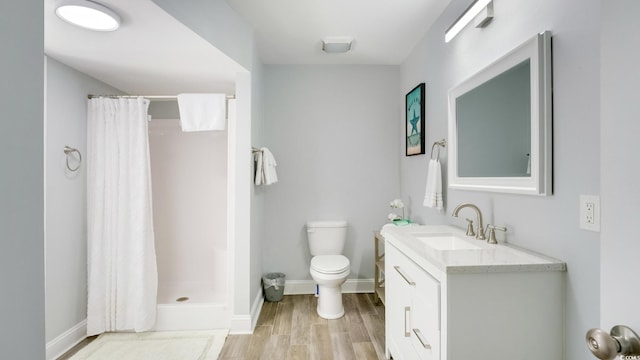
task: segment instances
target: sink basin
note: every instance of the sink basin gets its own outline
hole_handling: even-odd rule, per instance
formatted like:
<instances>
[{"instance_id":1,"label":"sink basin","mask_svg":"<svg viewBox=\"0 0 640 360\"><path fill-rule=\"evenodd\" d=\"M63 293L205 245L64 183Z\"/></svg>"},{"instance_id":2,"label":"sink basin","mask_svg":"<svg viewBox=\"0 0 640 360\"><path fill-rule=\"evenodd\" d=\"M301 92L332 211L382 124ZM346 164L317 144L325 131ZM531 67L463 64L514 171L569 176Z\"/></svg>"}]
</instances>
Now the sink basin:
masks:
<instances>
[{"instance_id":1,"label":"sink basin","mask_svg":"<svg viewBox=\"0 0 640 360\"><path fill-rule=\"evenodd\" d=\"M446 251L453 250L467 250L480 249L480 247L476 245L471 242L461 238L453 234L415 234L416 238L425 245L436 250Z\"/></svg>"}]
</instances>

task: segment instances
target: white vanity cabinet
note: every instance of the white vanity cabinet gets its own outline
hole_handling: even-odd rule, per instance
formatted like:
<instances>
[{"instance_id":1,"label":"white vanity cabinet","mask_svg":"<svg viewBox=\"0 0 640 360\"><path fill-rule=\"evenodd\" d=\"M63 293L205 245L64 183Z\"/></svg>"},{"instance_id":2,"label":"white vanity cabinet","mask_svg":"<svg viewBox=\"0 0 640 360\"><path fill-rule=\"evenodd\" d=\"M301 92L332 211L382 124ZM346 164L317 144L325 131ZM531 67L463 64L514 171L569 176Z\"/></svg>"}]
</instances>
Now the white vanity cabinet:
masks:
<instances>
[{"instance_id":1,"label":"white vanity cabinet","mask_svg":"<svg viewBox=\"0 0 640 360\"><path fill-rule=\"evenodd\" d=\"M563 343L564 273L566 265L560 261L520 251L507 246L491 247L483 245L476 250L435 251L410 236L405 237L400 230L386 232L386 356L395 360L425 359L430 360L514 360L564 359ZM434 231L457 231L457 229L444 226L434 226Z\"/></svg>"},{"instance_id":2,"label":"white vanity cabinet","mask_svg":"<svg viewBox=\"0 0 640 360\"><path fill-rule=\"evenodd\" d=\"M388 350L387 358L390 350L396 359L439 359L440 335L440 323L439 319L440 309L440 283L393 247L389 247L386 251L387 296L386 309L386 338Z\"/></svg>"}]
</instances>

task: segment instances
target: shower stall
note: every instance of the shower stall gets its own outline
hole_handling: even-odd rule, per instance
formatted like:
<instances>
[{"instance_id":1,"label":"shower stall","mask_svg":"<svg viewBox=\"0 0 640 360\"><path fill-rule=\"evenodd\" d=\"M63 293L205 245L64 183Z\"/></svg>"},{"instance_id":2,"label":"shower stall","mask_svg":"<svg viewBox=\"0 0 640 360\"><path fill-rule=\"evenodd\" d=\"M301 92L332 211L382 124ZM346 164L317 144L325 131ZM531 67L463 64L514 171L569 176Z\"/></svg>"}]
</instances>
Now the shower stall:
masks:
<instances>
[{"instance_id":1,"label":"shower stall","mask_svg":"<svg viewBox=\"0 0 640 360\"><path fill-rule=\"evenodd\" d=\"M158 273L158 301L156 330L192 330L228 327L230 314L228 305L227 280L229 276L227 268L227 170L228 140L227 131L182 132L179 119L154 119L149 122L149 147L151 162L153 217Z\"/></svg>"}]
</instances>

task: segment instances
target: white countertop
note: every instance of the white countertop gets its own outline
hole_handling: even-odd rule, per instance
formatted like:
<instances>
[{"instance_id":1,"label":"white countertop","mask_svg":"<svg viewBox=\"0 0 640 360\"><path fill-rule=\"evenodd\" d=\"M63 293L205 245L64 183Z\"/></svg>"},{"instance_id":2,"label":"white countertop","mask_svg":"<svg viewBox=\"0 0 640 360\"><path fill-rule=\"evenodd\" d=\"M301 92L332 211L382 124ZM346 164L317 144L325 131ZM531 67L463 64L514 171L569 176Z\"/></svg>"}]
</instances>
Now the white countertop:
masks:
<instances>
[{"instance_id":1,"label":"white countertop","mask_svg":"<svg viewBox=\"0 0 640 360\"><path fill-rule=\"evenodd\" d=\"M466 236L464 231L456 227L445 225L430 225L396 226L389 223L382 228L381 235L385 237L385 241L393 245L419 265L425 269L430 269L449 274L456 273L516 272L547 271L566 271L566 264L559 260L527 250L503 243L495 244L489 244L485 241ZM417 238L416 234L453 234L466 240L479 248L476 249L437 250L423 243Z\"/></svg>"}]
</instances>

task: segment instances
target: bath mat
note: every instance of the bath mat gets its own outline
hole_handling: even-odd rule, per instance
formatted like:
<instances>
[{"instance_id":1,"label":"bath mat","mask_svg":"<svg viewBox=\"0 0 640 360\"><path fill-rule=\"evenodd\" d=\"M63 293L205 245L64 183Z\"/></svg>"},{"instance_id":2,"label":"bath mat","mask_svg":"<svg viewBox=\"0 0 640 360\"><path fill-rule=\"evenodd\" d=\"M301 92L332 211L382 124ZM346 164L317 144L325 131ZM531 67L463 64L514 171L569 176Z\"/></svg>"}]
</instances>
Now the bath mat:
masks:
<instances>
[{"instance_id":1,"label":"bath mat","mask_svg":"<svg viewBox=\"0 0 640 360\"><path fill-rule=\"evenodd\" d=\"M70 358L70 360L202 360L216 360L223 346L229 330L209 330L203 331L156 332L138 333L106 333L101 335L95 340Z\"/></svg>"}]
</instances>

